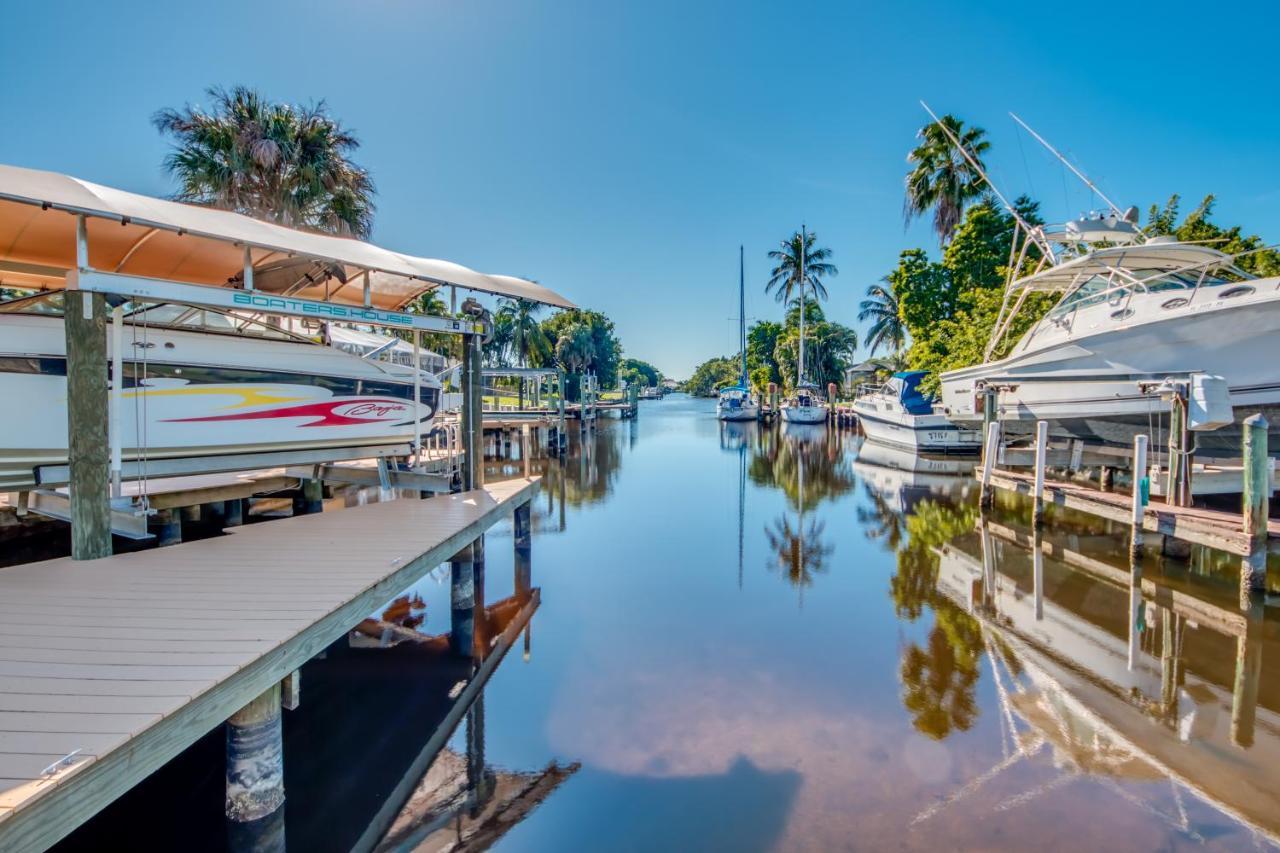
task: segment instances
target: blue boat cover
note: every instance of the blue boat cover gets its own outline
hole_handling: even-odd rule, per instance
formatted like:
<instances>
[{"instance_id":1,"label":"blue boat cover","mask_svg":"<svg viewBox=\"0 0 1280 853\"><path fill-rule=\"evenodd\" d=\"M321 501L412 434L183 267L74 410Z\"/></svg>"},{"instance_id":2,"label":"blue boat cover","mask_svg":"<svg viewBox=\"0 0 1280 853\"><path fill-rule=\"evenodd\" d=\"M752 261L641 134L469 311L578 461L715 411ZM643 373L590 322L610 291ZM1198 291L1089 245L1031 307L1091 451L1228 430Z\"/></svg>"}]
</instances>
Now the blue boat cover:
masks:
<instances>
[{"instance_id":1,"label":"blue boat cover","mask_svg":"<svg viewBox=\"0 0 1280 853\"><path fill-rule=\"evenodd\" d=\"M919 389L919 384L928 374L924 371L906 371L893 374L894 378L902 381L899 396L900 401L907 412L914 415L926 415L934 413L931 398L924 396Z\"/></svg>"}]
</instances>

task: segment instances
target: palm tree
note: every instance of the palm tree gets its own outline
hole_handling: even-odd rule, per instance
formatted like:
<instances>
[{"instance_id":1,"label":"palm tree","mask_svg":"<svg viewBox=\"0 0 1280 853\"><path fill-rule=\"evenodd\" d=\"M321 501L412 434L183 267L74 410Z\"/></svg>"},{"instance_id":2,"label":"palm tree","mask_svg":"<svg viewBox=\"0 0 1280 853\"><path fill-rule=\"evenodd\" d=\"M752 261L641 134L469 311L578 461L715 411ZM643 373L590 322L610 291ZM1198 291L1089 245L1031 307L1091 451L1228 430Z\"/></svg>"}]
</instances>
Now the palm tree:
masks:
<instances>
[{"instance_id":1,"label":"palm tree","mask_svg":"<svg viewBox=\"0 0 1280 853\"><path fill-rule=\"evenodd\" d=\"M956 147L938 122L932 122L919 130L916 137L921 141L906 158L911 170L906 174L905 185L904 218L907 223L933 210L934 229L943 245L948 242L958 226L966 203L982 195L983 177ZM978 127L965 128L963 121L946 114L940 121L976 163L982 167L982 156L990 147L983 129Z\"/></svg>"},{"instance_id":2,"label":"palm tree","mask_svg":"<svg viewBox=\"0 0 1280 853\"><path fill-rule=\"evenodd\" d=\"M801 232L797 232L788 239L781 242L779 249L768 252L768 257L776 262L765 288L766 293L775 292L776 301L787 303L801 295L800 271L802 252L804 258L805 288L818 299L826 300L827 292L820 279L827 276L834 277L838 274L838 268L827 260L833 255L829 247L815 248L816 233L810 231L802 238Z\"/></svg>"},{"instance_id":3,"label":"palm tree","mask_svg":"<svg viewBox=\"0 0 1280 853\"><path fill-rule=\"evenodd\" d=\"M555 346L555 357L567 374L576 378L584 371L594 357L595 351L595 342L590 329L584 324L575 324L563 330ZM575 382L567 382L566 389L572 388L578 384Z\"/></svg>"},{"instance_id":4,"label":"palm tree","mask_svg":"<svg viewBox=\"0 0 1280 853\"><path fill-rule=\"evenodd\" d=\"M372 225L374 187L367 172L347 158L360 145L355 136L329 115L324 101L305 106L272 103L247 86L230 89L213 88L207 91L214 104L210 114L196 107L159 110L152 119L157 131L175 137L175 147L165 159L165 167L179 182L178 200L235 211L288 226L367 239Z\"/></svg>"},{"instance_id":5,"label":"palm tree","mask_svg":"<svg viewBox=\"0 0 1280 853\"><path fill-rule=\"evenodd\" d=\"M868 286L866 293L867 298L861 302L858 317L859 322L873 321L865 341L869 346L869 354L873 356L881 346L887 346L893 354L900 352L905 344L905 327L900 317L898 300L889 281L889 277L885 276L881 281Z\"/></svg>"},{"instance_id":6,"label":"palm tree","mask_svg":"<svg viewBox=\"0 0 1280 853\"><path fill-rule=\"evenodd\" d=\"M551 345L537 318L544 305L529 299L521 298L510 299L504 298L499 300L497 316L505 318L511 325L513 336L512 350L522 367L528 367L530 363L541 364L551 351ZM519 382L519 407L523 409L524 402L525 382L522 377Z\"/></svg>"}]
</instances>

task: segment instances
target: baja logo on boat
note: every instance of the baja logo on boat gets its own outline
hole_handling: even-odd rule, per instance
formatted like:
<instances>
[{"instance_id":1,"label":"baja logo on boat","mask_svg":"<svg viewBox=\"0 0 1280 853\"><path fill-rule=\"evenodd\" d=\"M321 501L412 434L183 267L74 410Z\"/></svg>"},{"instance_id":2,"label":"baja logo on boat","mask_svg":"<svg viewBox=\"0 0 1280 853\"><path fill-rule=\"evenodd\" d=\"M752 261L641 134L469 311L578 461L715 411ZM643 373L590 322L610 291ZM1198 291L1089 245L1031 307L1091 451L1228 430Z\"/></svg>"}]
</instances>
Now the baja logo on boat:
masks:
<instances>
[{"instance_id":1,"label":"baja logo on boat","mask_svg":"<svg viewBox=\"0 0 1280 853\"><path fill-rule=\"evenodd\" d=\"M396 400L376 398L358 401L341 400L285 406L260 411L201 417L172 419L168 422L217 422L295 418L307 418L307 422L296 424L300 427L329 427L367 424L412 417L407 404ZM427 411L423 419L429 418L432 413L429 407L422 406Z\"/></svg>"},{"instance_id":2,"label":"baja logo on boat","mask_svg":"<svg viewBox=\"0 0 1280 853\"><path fill-rule=\"evenodd\" d=\"M331 411L335 416L353 418L384 419L390 414L395 413L397 417L402 413L406 413L409 408L405 405L380 401L353 403L346 407L336 407Z\"/></svg>"}]
</instances>

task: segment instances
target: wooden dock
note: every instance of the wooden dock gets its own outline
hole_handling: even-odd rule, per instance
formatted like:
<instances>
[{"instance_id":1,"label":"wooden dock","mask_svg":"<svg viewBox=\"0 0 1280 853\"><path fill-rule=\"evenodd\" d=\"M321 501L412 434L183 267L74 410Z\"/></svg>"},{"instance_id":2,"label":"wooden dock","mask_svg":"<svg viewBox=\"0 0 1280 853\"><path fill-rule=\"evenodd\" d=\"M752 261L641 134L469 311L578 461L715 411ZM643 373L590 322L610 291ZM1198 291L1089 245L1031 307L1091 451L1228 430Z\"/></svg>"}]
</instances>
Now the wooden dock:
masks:
<instances>
[{"instance_id":1,"label":"wooden dock","mask_svg":"<svg viewBox=\"0 0 1280 853\"><path fill-rule=\"evenodd\" d=\"M1239 514L1213 509L1177 506L1165 503L1150 503L1143 511L1143 530L1202 545L1248 557L1253 550ZM1123 493L1104 492L1092 487L1074 483L1045 481L1044 500L1047 504L1087 513L1126 525L1132 522L1132 496ZM991 485L1029 497L1034 496L1034 476L1001 469L991 473ZM1274 550L1280 537L1280 521L1270 520L1268 524L1268 548Z\"/></svg>"},{"instance_id":2,"label":"wooden dock","mask_svg":"<svg viewBox=\"0 0 1280 853\"><path fill-rule=\"evenodd\" d=\"M236 528L234 535L92 560L61 559L0 570L0 850L44 850L350 630L397 593L454 555L499 519L532 499L538 480L520 479L429 500L401 500Z\"/></svg>"}]
</instances>

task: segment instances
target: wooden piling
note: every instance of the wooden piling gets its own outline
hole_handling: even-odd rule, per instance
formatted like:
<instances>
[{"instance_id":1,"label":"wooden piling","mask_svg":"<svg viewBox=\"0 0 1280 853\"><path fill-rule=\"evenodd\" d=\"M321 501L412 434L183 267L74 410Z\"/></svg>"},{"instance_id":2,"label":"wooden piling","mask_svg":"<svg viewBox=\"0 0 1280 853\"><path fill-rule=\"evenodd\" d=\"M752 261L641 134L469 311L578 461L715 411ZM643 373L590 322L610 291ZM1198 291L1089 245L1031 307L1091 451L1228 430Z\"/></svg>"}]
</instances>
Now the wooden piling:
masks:
<instances>
[{"instance_id":1,"label":"wooden piling","mask_svg":"<svg viewBox=\"0 0 1280 853\"><path fill-rule=\"evenodd\" d=\"M225 815L233 823L246 823L262 819L279 809L284 802L283 750L281 724L281 692L278 681L226 721L226 782Z\"/></svg>"},{"instance_id":2,"label":"wooden piling","mask_svg":"<svg viewBox=\"0 0 1280 853\"><path fill-rule=\"evenodd\" d=\"M102 294L68 289L65 293L64 323L67 359L67 420L69 448L72 559L83 560L110 556L112 552L110 517L110 449L108 431L109 396L105 298Z\"/></svg>"},{"instance_id":3,"label":"wooden piling","mask_svg":"<svg viewBox=\"0 0 1280 853\"><path fill-rule=\"evenodd\" d=\"M1187 429L1187 404L1185 395L1181 390L1174 394L1171 406L1171 414L1169 434L1169 464L1167 486L1165 494L1167 502L1176 506L1191 506L1191 460L1188 444L1189 435Z\"/></svg>"},{"instance_id":4,"label":"wooden piling","mask_svg":"<svg viewBox=\"0 0 1280 853\"><path fill-rule=\"evenodd\" d=\"M1044 489L1048 439L1048 423L1040 420L1037 424L1037 433L1035 450L1033 499L1033 525L1038 526L1044 523Z\"/></svg>"},{"instance_id":5,"label":"wooden piling","mask_svg":"<svg viewBox=\"0 0 1280 853\"><path fill-rule=\"evenodd\" d=\"M1248 537L1250 550L1255 554L1261 554L1261 560L1245 560L1249 589L1262 591L1266 585L1266 558L1270 497L1270 466L1268 440L1269 422L1260 414L1254 414L1244 420L1243 451L1242 515L1243 531Z\"/></svg>"},{"instance_id":6,"label":"wooden piling","mask_svg":"<svg viewBox=\"0 0 1280 853\"><path fill-rule=\"evenodd\" d=\"M474 573L474 542L460 550L450 559L451 579L450 595L451 606L450 646L453 653L460 656L471 656L473 652L475 624L474 604L475 600Z\"/></svg>"},{"instance_id":7,"label":"wooden piling","mask_svg":"<svg viewBox=\"0 0 1280 853\"><path fill-rule=\"evenodd\" d=\"M461 383L463 396L462 419L462 442L463 446L462 487L464 491L483 487L483 392L481 335L471 334L463 337L463 359Z\"/></svg>"}]
</instances>

